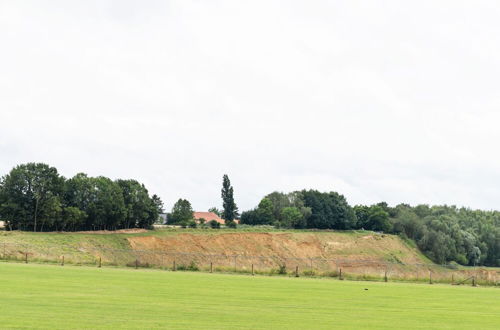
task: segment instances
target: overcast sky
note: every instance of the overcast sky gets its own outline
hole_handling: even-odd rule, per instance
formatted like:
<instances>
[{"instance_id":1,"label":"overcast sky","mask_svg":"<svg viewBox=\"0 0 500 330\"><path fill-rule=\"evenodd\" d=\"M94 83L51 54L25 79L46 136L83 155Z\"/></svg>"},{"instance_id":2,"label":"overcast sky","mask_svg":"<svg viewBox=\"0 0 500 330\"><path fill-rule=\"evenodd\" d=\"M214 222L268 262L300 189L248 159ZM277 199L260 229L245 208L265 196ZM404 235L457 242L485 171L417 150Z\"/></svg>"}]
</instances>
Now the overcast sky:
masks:
<instances>
[{"instance_id":1,"label":"overcast sky","mask_svg":"<svg viewBox=\"0 0 500 330\"><path fill-rule=\"evenodd\" d=\"M286 191L309 188L343 193L351 204L386 201L390 204L405 203L453 204L488 209L500 209L500 7L497 1L253 1L104 1L34 1L0 0L0 174L5 174L15 165L27 162L47 162L68 178L79 172L116 178L134 178L146 184L150 192L160 194L168 210L179 197L190 199L196 211L221 206L220 191L223 173L228 174L234 187L236 201L241 211L254 207L264 195L275 190Z\"/></svg>"}]
</instances>

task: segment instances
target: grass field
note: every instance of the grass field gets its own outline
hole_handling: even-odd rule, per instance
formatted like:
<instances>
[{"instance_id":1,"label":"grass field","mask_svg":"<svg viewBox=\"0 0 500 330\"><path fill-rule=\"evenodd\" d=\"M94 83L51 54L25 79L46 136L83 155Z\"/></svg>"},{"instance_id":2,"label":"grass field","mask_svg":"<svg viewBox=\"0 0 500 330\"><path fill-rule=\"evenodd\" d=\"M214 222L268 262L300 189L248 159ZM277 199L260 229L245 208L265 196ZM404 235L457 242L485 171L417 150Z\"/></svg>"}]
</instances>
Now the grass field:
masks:
<instances>
[{"instance_id":1,"label":"grass field","mask_svg":"<svg viewBox=\"0 0 500 330\"><path fill-rule=\"evenodd\" d=\"M0 328L112 328L227 329L244 328L295 329L384 328L413 329L417 328L480 329L498 329L500 322L500 290L496 288L480 288L437 285L339 281L330 279L319 279L213 274L190 272L170 272L155 270L139 270L27 264L0 263Z\"/></svg>"}]
</instances>

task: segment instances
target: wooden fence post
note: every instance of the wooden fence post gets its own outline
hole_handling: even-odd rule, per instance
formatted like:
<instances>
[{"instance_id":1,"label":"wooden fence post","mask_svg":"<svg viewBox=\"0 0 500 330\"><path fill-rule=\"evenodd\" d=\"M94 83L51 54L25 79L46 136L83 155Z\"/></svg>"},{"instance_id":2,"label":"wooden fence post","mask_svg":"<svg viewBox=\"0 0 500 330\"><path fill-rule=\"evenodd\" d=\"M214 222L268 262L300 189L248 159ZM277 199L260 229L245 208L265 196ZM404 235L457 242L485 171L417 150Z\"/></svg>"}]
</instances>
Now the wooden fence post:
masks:
<instances>
[{"instance_id":1,"label":"wooden fence post","mask_svg":"<svg viewBox=\"0 0 500 330\"><path fill-rule=\"evenodd\" d=\"M387 268L385 271L384 277L384 281L387 282L388 282L387 272Z\"/></svg>"},{"instance_id":2,"label":"wooden fence post","mask_svg":"<svg viewBox=\"0 0 500 330\"><path fill-rule=\"evenodd\" d=\"M296 266L295 275L295 277L299 277L298 266Z\"/></svg>"},{"instance_id":3,"label":"wooden fence post","mask_svg":"<svg viewBox=\"0 0 500 330\"><path fill-rule=\"evenodd\" d=\"M472 278L472 286L474 286L475 288L476 284L476 277L475 274Z\"/></svg>"},{"instance_id":4,"label":"wooden fence post","mask_svg":"<svg viewBox=\"0 0 500 330\"><path fill-rule=\"evenodd\" d=\"M98 268L101 268L102 263L102 259L100 256L99 259Z\"/></svg>"},{"instance_id":5,"label":"wooden fence post","mask_svg":"<svg viewBox=\"0 0 500 330\"><path fill-rule=\"evenodd\" d=\"M251 267L251 273L253 277L254 275L254 264L252 264Z\"/></svg>"},{"instance_id":6,"label":"wooden fence post","mask_svg":"<svg viewBox=\"0 0 500 330\"><path fill-rule=\"evenodd\" d=\"M210 262L210 273L214 272L213 271L213 264L214 263Z\"/></svg>"},{"instance_id":7,"label":"wooden fence post","mask_svg":"<svg viewBox=\"0 0 500 330\"><path fill-rule=\"evenodd\" d=\"M135 262L135 269L138 269L138 259L136 259Z\"/></svg>"},{"instance_id":8,"label":"wooden fence post","mask_svg":"<svg viewBox=\"0 0 500 330\"><path fill-rule=\"evenodd\" d=\"M342 273L342 268L339 268L339 280L343 280Z\"/></svg>"},{"instance_id":9,"label":"wooden fence post","mask_svg":"<svg viewBox=\"0 0 500 330\"><path fill-rule=\"evenodd\" d=\"M174 259L173 264L173 271L176 271L176 262Z\"/></svg>"},{"instance_id":10,"label":"wooden fence post","mask_svg":"<svg viewBox=\"0 0 500 330\"><path fill-rule=\"evenodd\" d=\"M61 266L64 266L65 258L64 260L64 256L63 254L62 259Z\"/></svg>"},{"instance_id":11,"label":"wooden fence post","mask_svg":"<svg viewBox=\"0 0 500 330\"><path fill-rule=\"evenodd\" d=\"M27 265L28 261L28 254L26 251L25 256L25 262Z\"/></svg>"}]
</instances>

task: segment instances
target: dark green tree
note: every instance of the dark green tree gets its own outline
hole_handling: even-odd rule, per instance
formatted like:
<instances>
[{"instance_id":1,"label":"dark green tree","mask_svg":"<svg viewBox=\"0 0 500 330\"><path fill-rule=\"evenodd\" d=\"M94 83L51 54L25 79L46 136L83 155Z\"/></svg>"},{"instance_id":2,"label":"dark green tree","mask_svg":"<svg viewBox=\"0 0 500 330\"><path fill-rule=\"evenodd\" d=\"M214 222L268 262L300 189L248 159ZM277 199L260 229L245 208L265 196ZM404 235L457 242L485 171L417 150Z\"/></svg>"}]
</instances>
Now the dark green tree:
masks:
<instances>
[{"instance_id":1,"label":"dark green tree","mask_svg":"<svg viewBox=\"0 0 500 330\"><path fill-rule=\"evenodd\" d=\"M307 228L328 229L340 229L342 230L356 228L356 216L353 210L347 202L344 196L337 193L336 192L324 193L314 190L303 190L300 193L306 207L311 208L311 214L307 221Z\"/></svg>"},{"instance_id":2,"label":"dark green tree","mask_svg":"<svg viewBox=\"0 0 500 330\"><path fill-rule=\"evenodd\" d=\"M149 228L157 219L159 214L159 210L162 206L161 200L155 195L151 198L150 198L147 190L144 185L135 180L117 180L116 182L120 187L122 191L126 212L126 214L121 226L125 228Z\"/></svg>"},{"instance_id":3,"label":"dark green tree","mask_svg":"<svg viewBox=\"0 0 500 330\"><path fill-rule=\"evenodd\" d=\"M389 220L389 214L385 211L383 207L377 204L377 205L368 206L360 205L355 206L354 209L357 219L357 228L361 228L367 230L389 232L392 228L391 224Z\"/></svg>"},{"instance_id":4,"label":"dark green tree","mask_svg":"<svg viewBox=\"0 0 500 330\"><path fill-rule=\"evenodd\" d=\"M281 210L281 219L279 223L280 228L281 227L290 228L300 228L304 225L303 220L304 220L304 216L302 212L296 207L286 207Z\"/></svg>"},{"instance_id":5,"label":"dark green tree","mask_svg":"<svg viewBox=\"0 0 500 330\"><path fill-rule=\"evenodd\" d=\"M186 226L189 222L189 221L193 220L193 210L191 204L188 200L184 199L179 199L174 205L171 212L171 223L176 224L178 224Z\"/></svg>"},{"instance_id":6,"label":"dark green tree","mask_svg":"<svg viewBox=\"0 0 500 330\"><path fill-rule=\"evenodd\" d=\"M219 208L213 207L211 208L210 209L209 207L208 212L211 212L215 214L220 217L222 217L222 215L223 211L218 209Z\"/></svg>"},{"instance_id":7,"label":"dark green tree","mask_svg":"<svg viewBox=\"0 0 500 330\"><path fill-rule=\"evenodd\" d=\"M239 216L238 209L234 200L233 192L234 192L228 176L225 174L223 177L223 183L221 193L222 198L223 202L223 209L222 218L227 222L233 221Z\"/></svg>"},{"instance_id":8,"label":"dark green tree","mask_svg":"<svg viewBox=\"0 0 500 330\"><path fill-rule=\"evenodd\" d=\"M50 226L60 214L61 206L60 196L63 188L64 178L59 175L56 168L50 166L42 163L27 163L29 164L18 165L7 174L2 180L0 196L1 201L0 210L0 216L7 221L7 227L11 229L30 230L37 231L50 229Z\"/></svg>"}]
</instances>

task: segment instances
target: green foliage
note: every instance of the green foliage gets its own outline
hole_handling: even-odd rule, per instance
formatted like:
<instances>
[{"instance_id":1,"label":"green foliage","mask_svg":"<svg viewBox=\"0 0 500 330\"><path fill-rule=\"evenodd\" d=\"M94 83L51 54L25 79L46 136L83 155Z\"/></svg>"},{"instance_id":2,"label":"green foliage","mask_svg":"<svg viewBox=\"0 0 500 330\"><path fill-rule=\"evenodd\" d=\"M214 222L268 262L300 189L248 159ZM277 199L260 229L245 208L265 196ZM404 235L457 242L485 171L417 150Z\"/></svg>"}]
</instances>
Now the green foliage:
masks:
<instances>
[{"instance_id":1,"label":"green foliage","mask_svg":"<svg viewBox=\"0 0 500 330\"><path fill-rule=\"evenodd\" d=\"M141 184L135 180L117 180L116 182L122 190L126 212L125 218L120 227L129 228L137 227L142 228L150 228L157 219L163 207L163 204L161 200L158 196L154 195L150 198L147 190L143 184Z\"/></svg>"},{"instance_id":2,"label":"green foliage","mask_svg":"<svg viewBox=\"0 0 500 330\"><path fill-rule=\"evenodd\" d=\"M335 192L324 193L314 190L304 190L300 192L300 194L305 206L311 208L311 215L307 218L306 223L307 228L328 229L351 229L356 228L356 216L353 210L346 201L345 197Z\"/></svg>"},{"instance_id":3,"label":"green foliage","mask_svg":"<svg viewBox=\"0 0 500 330\"><path fill-rule=\"evenodd\" d=\"M215 220L211 220L207 223L210 228L215 229L219 229L220 227L220 223Z\"/></svg>"},{"instance_id":4,"label":"green foliage","mask_svg":"<svg viewBox=\"0 0 500 330\"><path fill-rule=\"evenodd\" d=\"M230 222L226 222L226 226L229 228L237 228L237 225L235 221L228 221Z\"/></svg>"},{"instance_id":5,"label":"green foliage","mask_svg":"<svg viewBox=\"0 0 500 330\"><path fill-rule=\"evenodd\" d=\"M179 199L174 205L171 212L171 217L169 221L170 224L176 224L187 225L187 223L191 220L193 220L193 210L191 204L188 200L184 199Z\"/></svg>"},{"instance_id":6,"label":"green foliage","mask_svg":"<svg viewBox=\"0 0 500 330\"><path fill-rule=\"evenodd\" d=\"M218 209L219 208L213 207L208 209L208 212L211 212L215 214L220 217L222 217L223 213L223 211Z\"/></svg>"},{"instance_id":7,"label":"green foliage","mask_svg":"<svg viewBox=\"0 0 500 330\"><path fill-rule=\"evenodd\" d=\"M500 266L500 212L473 210L451 206L438 206L418 205L414 207L406 204L400 204L395 207L390 207L384 202L369 206L359 205L351 208L344 197L336 192L324 193L313 190L303 190L286 194L278 192L273 192L262 199L257 208L242 213L241 225L273 225L284 228L335 229L337 230L360 229L395 233L412 242L428 257L438 263L456 262L463 265L471 265Z\"/></svg>"},{"instance_id":8,"label":"green foliage","mask_svg":"<svg viewBox=\"0 0 500 330\"><path fill-rule=\"evenodd\" d=\"M275 220L273 213L273 208L274 210L273 204L270 199L266 198L263 198L259 204L257 209L259 217L261 220L261 224L272 224L276 221Z\"/></svg>"},{"instance_id":9,"label":"green foliage","mask_svg":"<svg viewBox=\"0 0 500 330\"><path fill-rule=\"evenodd\" d=\"M362 228L367 230L389 232L392 228L391 224L389 220L389 213L385 211L383 207L378 205L366 206L360 205L356 205L354 209L357 219L357 227Z\"/></svg>"},{"instance_id":10,"label":"green foliage","mask_svg":"<svg viewBox=\"0 0 500 330\"><path fill-rule=\"evenodd\" d=\"M393 218L389 219L393 222L393 231L414 240L421 251L434 261L438 263L456 262L463 265L475 265L500 266L500 212L492 211L471 210L466 208L457 208L453 206L435 206L419 205L415 207L401 204L392 209Z\"/></svg>"},{"instance_id":11,"label":"green foliage","mask_svg":"<svg viewBox=\"0 0 500 330\"><path fill-rule=\"evenodd\" d=\"M154 199L150 198L145 187L134 180L121 180L113 181L104 177L91 178L84 174L80 173L67 180L59 175L56 169L45 164L35 163L30 163L17 166L0 180L0 217L7 221L7 228L11 230L17 229L35 231L65 231L132 228L149 228L158 216L158 212L161 201L158 197Z\"/></svg>"},{"instance_id":12,"label":"green foliage","mask_svg":"<svg viewBox=\"0 0 500 330\"><path fill-rule=\"evenodd\" d=\"M49 230L60 217L62 209L61 194L64 183L64 178L60 176L55 168L41 163L30 163L19 165L12 169L9 174L3 177L0 183L0 217L6 221L8 229L16 229L38 231Z\"/></svg>"},{"instance_id":13,"label":"green foliage","mask_svg":"<svg viewBox=\"0 0 500 330\"><path fill-rule=\"evenodd\" d=\"M227 222L231 222L239 216L238 209L234 200L234 195L233 197L234 192L230 182L229 177L225 174L223 177L223 184L221 192L221 196L223 201L223 207L222 218Z\"/></svg>"},{"instance_id":14,"label":"green foliage","mask_svg":"<svg viewBox=\"0 0 500 330\"><path fill-rule=\"evenodd\" d=\"M280 220L279 225L280 227L289 228L301 228L303 224L304 216L297 207L286 207L281 210L281 215L280 213L281 222Z\"/></svg>"}]
</instances>

